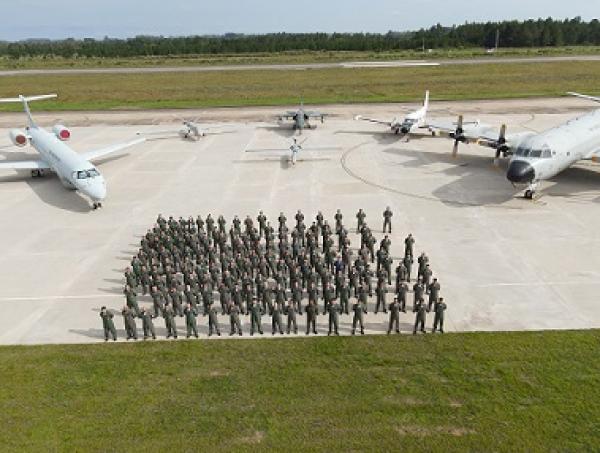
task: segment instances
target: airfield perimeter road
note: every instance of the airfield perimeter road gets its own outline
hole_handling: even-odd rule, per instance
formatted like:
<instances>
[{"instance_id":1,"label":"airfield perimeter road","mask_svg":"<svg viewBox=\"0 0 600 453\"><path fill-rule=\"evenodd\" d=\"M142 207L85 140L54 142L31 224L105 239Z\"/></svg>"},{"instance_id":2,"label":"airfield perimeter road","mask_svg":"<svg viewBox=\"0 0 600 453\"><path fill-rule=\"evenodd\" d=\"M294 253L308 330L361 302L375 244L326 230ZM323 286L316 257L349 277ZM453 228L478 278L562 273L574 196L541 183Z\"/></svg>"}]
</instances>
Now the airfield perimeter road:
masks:
<instances>
[{"instance_id":1,"label":"airfield perimeter road","mask_svg":"<svg viewBox=\"0 0 600 453\"><path fill-rule=\"evenodd\" d=\"M354 61L330 63L290 64L259 64L237 65L212 65L157 67L125 68L121 67L106 68L52 69L34 69L0 70L0 77L9 76L31 75L94 74L126 74L149 73L192 72L243 71L256 70L298 70L348 68L395 68L425 66L454 65L472 65L498 63L536 63L570 61L600 61L600 55L574 55L568 56L511 57L496 57L453 59L412 60L372 61Z\"/></svg>"},{"instance_id":2,"label":"airfield perimeter road","mask_svg":"<svg viewBox=\"0 0 600 453\"><path fill-rule=\"evenodd\" d=\"M94 213L82 196L64 189L54 176L33 180L25 173L5 172L0 179L0 344L79 343L103 341L98 309L102 304L117 311L123 306L122 271L137 248L141 236L159 214L179 216L202 214L255 215L260 208L273 218L282 210L290 215L299 208L312 217L320 209L329 217L340 207L348 224L354 226L357 208L365 209L378 238L382 210L389 205L395 213L392 252L395 257L402 255L402 241L410 231L417 237L416 252L427 251L448 303L447 330L452 331L600 328L600 312L597 308L600 278L600 168L591 163L578 165L544 185L544 197L533 202L520 199L501 169L494 169L488 149L462 146L457 160L450 157L451 142L428 138L402 143L376 125L351 121L352 116L359 113L385 118L410 110L412 105L347 105L322 108L335 114L316 130L306 132L307 146L336 146L338 151L305 151L299 164L291 168L285 154L243 153L246 148L286 148L291 140L291 132L266 122L283 108L222 109L176 112L179 116L204 118L220 122L233 122L234 128L193 143L172 139L151 141L103 161L100 168L107 180L109 194L103 209ZM451 119L458 111L492 124L508 123L509 131L540 130L562 123L590 107L585 101L568 98L433 104L431 116ZM46 125L59 119L74 127L71 146L80 151L130 139L140 130L177 128L173 112L132 112L48 113L35 115ZM11 113L0 117L0 159L20 159L36 157L32 149L18 150L8 147L7 128L22 125L24 116ZM386 316L367 314L367 333L383 333ZM411 312L401 317L401 329L408 332L415 317ZM341 318L342 334L349 333L350 317ZM122 338L123 324L120 315L115 320ZM199 317L202 333L206 334L206 318ZM155 322L162 337L164 325L161 318ZM319 320L321 332L325 332L326 316ZM223 331L228 331L228 319L221 317Z\"/></svg>"}]
</instances>

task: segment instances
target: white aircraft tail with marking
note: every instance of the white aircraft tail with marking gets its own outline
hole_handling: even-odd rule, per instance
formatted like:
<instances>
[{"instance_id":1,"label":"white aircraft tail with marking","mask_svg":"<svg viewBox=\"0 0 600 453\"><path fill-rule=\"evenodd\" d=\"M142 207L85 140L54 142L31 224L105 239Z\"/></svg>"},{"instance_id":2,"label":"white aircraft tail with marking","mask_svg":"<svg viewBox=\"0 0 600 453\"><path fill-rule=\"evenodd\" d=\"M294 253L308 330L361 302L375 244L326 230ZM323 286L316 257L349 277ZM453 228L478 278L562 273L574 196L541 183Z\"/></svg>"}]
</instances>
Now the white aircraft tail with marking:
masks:
<instances>
[{"instance_id":1,"label":"white aircraft tail with marking","mask_svg":"<svg viewBox=\"0 0 600 453\"><path fill-rule=\"evenodd\" d=\"M28 119L29 124L32 128L36 126L31 114L28 103L33 101L44 100L48 99L57 98L57 94L49 94L47 95L43 95L25 96L21 95L15 98L8 98L0 99L0 103L22 103L26 114Z\"/></svg>"}]
</instances>

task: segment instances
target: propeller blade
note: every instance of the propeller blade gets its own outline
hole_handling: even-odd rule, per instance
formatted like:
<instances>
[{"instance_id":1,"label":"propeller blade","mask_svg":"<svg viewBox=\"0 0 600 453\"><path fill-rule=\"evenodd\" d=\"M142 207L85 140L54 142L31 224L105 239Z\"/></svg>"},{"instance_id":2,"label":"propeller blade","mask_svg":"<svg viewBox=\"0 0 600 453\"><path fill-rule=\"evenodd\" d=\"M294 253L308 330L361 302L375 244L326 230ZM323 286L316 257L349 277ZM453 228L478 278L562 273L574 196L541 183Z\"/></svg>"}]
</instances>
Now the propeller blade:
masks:
<instances>
[{"instance_id":1,"label":"propeller blade","mask_svg":"<svg viewBox=\"0 0 600 453\"><path fill-rule=\"evenodd\" d=\"M493 161L493 165L497 167L498 165L499 167L499 159L501 154L501 150L498 148L496 151L494 160Z\"/></svg>"},{"instance_id":2,"label":"propeller blade","mask_svg":"<svg viewBox=\"0 0 600 453\"><path fill-rule=\"evenodd\" d=\"M459 144L464 138L463 135L464 131L463 126L464 122L464 118L463 115L459 115L457 123L457 126L454 133L454 139L455 139L452 153L452 157L455 158L457 157Z\"/></svg>"},{"instance_id":3,"label":"propeller blade","mask_svg":"<svg viewBox=\"0 0 600 453\"><path fill-rule=\"evenodd\" d=\"M455 158L457 157L458 151L459 141L457 140L455 140L452 153L452 157Z\"/></svg>"},{"instance_id":4,"label":"propeller blade","mask_svg":"<svg viewBox=\"0 0 600 453\"><path fill-rule=\"evenodd\" d=\"M502 144L506 143L506 134L507 128L506 124L504 124L501 126L499 138L498 142Z\"/></svg>"}]
</instances>

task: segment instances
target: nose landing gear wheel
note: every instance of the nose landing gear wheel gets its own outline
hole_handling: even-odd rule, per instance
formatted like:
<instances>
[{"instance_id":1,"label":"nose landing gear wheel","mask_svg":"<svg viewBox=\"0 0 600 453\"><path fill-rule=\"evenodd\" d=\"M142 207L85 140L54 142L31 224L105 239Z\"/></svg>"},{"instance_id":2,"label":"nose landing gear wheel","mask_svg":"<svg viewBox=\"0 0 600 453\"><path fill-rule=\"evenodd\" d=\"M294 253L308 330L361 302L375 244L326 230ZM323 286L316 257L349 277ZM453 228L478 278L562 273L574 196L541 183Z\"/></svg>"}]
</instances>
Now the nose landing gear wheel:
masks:
<instances>
[{"instance_id":1,"label":"nose landing gear wheel","mask_svg":"<svg viewBox=\"0 0 600 453\"><path fill-rule=\"evenodd\" d=\"M530 200L532 200L534 196L534 191L528 189L528 190L525 191L524 198Z\"/></svg>"},{"instance_id":2,"label":"nose landing gear wheel","mask_svg":"<svg viewBox=\"0 0 600 453\"><path fill-rule=\"evenodd\" d=\"M93 205L93 209L96 210L102 207L102 203L100 202L94 202Z\"/></svg>"}]
</instances>

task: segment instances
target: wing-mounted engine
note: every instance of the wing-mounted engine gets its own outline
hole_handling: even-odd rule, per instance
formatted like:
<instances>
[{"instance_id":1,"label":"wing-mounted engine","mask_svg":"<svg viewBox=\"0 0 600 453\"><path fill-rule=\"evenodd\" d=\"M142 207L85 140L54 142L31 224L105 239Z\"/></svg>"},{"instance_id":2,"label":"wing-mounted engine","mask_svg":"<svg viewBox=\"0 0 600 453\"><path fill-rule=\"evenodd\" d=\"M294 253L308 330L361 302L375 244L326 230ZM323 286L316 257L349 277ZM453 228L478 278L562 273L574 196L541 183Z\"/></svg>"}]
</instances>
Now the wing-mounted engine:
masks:
<instances>
[{"instance_id":1,"label":"wing-mounted engine","mask_svg":"<svg viewBox=\"0 0 600 453\"><path fill-rule=\"evenodd\" d=\"M18 147L23 147L27 145L28 141L27 135L22 130L16 129L14 129L9 132L9 134L12 144Z\"/></svg>"},{"instance_id":2,"label":"wing-mounted engine","mask_svg":"<svg viewBox=\"0 0 600 453\"><path fill-rule=\"evenodd\" d=\"M69 129L62 125L55 125L52 130L55 135L59 140L64 141L68 141L71 137L71 132Z\"/></svg>"}]
</instances>

